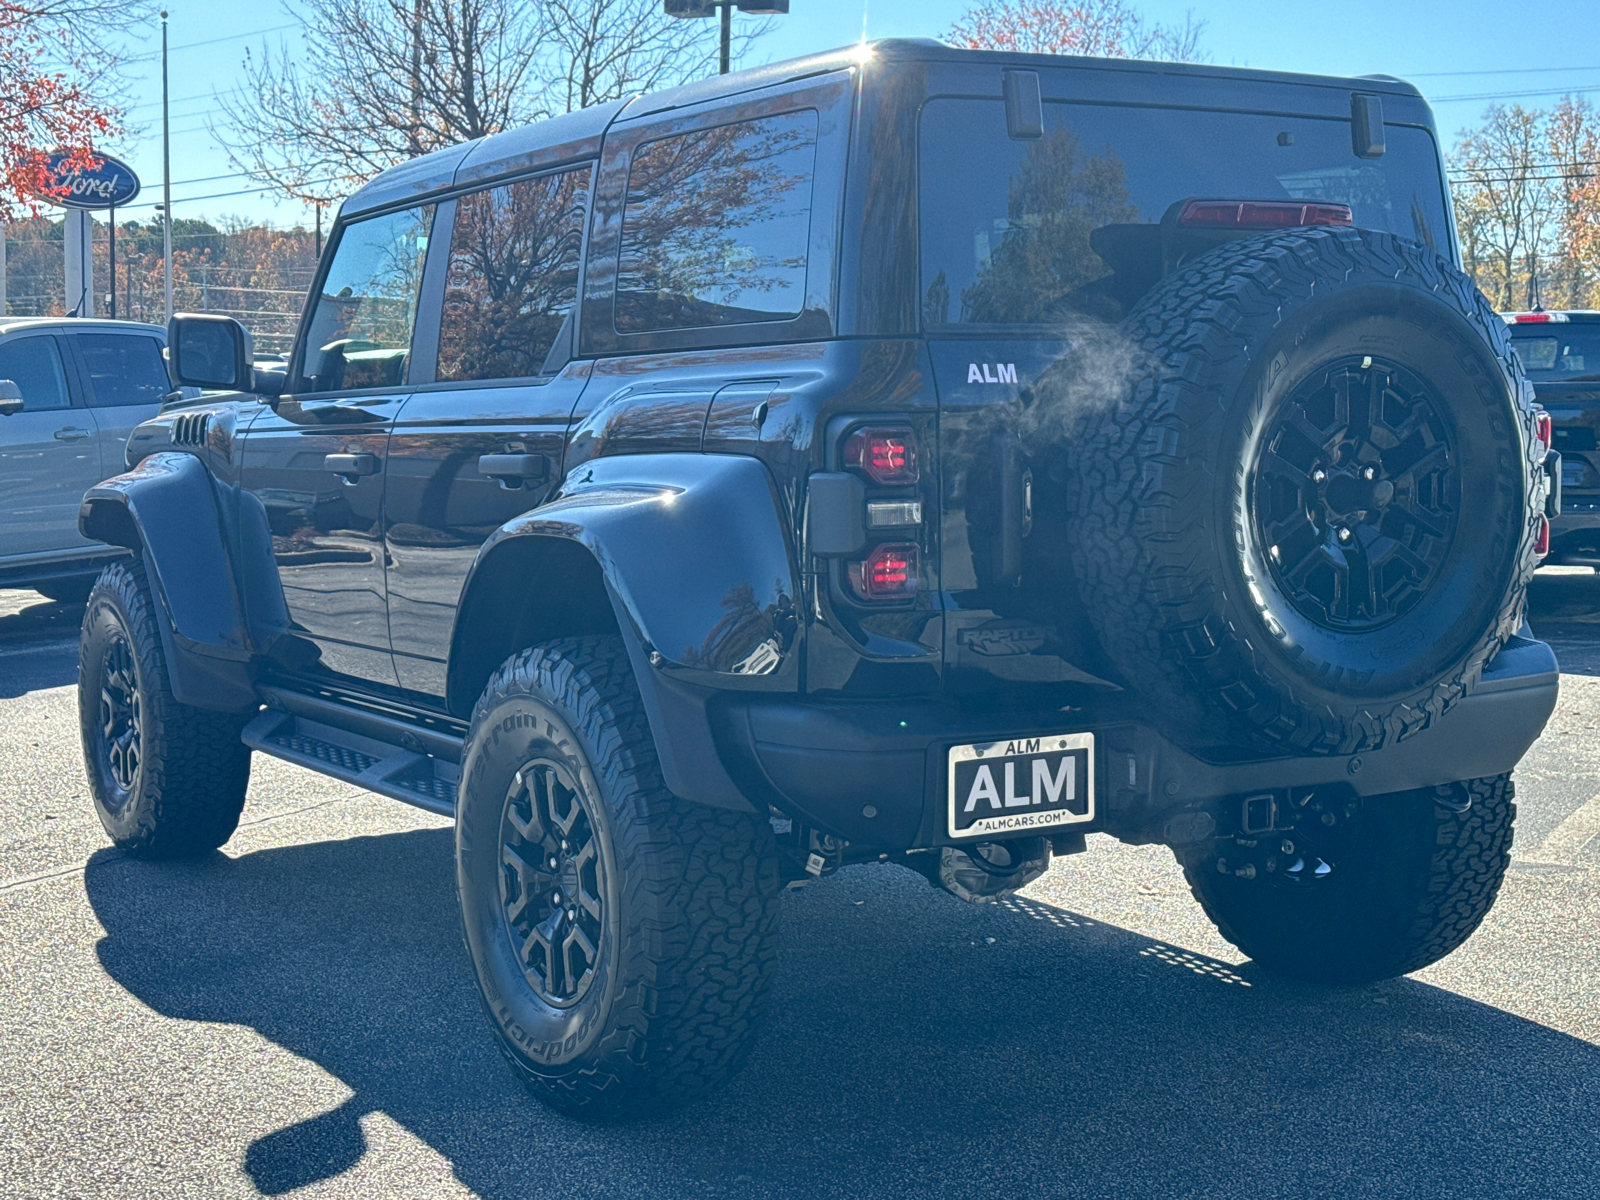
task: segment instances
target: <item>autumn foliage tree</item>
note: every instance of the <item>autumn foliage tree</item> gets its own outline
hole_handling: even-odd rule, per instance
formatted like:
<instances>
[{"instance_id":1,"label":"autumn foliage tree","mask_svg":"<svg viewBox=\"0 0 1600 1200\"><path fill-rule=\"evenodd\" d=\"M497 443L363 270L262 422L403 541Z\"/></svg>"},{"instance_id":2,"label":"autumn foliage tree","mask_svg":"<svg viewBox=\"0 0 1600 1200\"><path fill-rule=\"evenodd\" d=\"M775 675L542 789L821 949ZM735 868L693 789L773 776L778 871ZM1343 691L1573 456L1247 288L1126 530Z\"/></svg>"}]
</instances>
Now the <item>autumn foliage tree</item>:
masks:
<instances>
[{"instance_id":1,"label":"autumn foliage tree","mask_svg":"<svg viewBox=\"0 0 1600 1200\"><path fill-rule=\"evenodd\" d=\"M1018 52L1191 61L1205 58L1198 45L1205 24L1186 13L1182 27L1151 24L1125 0L986 0L966 11L944 36L944 40L961 48Z\"/></svg>"},{"instance_id":2,"label":"autumn foliage tree","mask_svg":"<svg viewBox=\"0 0 1600 1200\"><path fill-rule=\"evenodd\" d=\"M129 30L147 17L150 6L144 0L0 0L0 221L38 213L41 199L55 185L46 162L52 152L65 151L80 165L93 165L95 146L119 131L117 56L108 47L107 33Z\"/></svg>"}]
</instances>

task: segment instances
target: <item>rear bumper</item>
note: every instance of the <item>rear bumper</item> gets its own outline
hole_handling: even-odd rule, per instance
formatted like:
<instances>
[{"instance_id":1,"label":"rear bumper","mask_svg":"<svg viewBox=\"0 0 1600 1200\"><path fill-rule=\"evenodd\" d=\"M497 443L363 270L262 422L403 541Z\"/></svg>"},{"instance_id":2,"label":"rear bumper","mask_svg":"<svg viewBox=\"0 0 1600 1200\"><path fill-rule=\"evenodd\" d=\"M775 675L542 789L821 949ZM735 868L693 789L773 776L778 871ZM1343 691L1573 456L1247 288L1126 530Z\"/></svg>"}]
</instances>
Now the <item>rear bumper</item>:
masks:
<instances>
[{"instance_id":1,"label":"rear bumper","mask_svg":"<svg viewBox=\"0 0 1600 1200\"><path fill-rule=\"evenodd\" d=\"M1090 731L1095 735L1096 819L1074 829L1101 830L1131 842L1162 841L1170 819L1183 812L1226 810L1225 800L1256 792L1335 785L1371 796L1509 772L1543 729L1556 704L1559 670L1549 645L1518 637L1490 664L1477 688L1432 727L1384 750L1354 756L1284 757L1224 762L1206 761L1179 748L1153 729L1108 708L1101 721L1090 712L982 712L935 700L819 702L749 694L726 695L707 713L722 762L745 796L758 805L763 802L855 844L891 851L946 844L946 757L950 746L1040 734Z\"/></svg>"}]
</instances>

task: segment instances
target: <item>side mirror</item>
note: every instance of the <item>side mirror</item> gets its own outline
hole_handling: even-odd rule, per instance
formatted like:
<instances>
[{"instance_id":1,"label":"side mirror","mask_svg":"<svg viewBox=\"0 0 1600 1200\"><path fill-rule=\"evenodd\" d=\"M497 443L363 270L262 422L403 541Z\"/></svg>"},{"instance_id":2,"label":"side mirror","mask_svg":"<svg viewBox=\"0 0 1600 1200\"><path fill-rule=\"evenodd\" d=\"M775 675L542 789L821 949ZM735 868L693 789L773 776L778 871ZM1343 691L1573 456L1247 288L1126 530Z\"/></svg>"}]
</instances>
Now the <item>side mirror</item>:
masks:
<instances>
[{"instance_id":1,"label":"side mirror","mask_svg":"<svg viewBox=\"0 0 1600 1200\"><path fill-rule=\"evenodd\" d=\"M168 325L167 349L168 373L175 386L192 386L208 389L250 391L253 385L253 346L251 336L242 324L231 318L207 314L180 313L173 316Z\"/></svg>"},{"instance_id":2,"label":"side mirror","mask_svg":"<svg viewBox=\"0 0 1600 1200\"><path fill-rule=\"evenodd\" d=\"M7 379L0 379L0 416L10 416L22 412L24 408L24 400L20 389L14 381Z\"/></svg>"}]
</instances>

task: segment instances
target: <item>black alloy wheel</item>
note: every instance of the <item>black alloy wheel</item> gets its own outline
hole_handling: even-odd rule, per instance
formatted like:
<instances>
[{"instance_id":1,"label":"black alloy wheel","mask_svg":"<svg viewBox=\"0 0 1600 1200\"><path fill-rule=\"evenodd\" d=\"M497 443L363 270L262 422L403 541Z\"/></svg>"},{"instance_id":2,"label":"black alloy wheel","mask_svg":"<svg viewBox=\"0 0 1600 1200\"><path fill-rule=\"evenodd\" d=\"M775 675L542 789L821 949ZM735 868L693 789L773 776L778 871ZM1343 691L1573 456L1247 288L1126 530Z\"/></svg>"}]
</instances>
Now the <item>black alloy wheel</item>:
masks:
<instances>
[{"instance_id":1,"label":"black alloy wheel","mask_svg":"<svg viewBox=\"0 0 1600 1200\"><path fill-rule=\"evenodd\" d=\"M1411 610L1438 580L1456 535L1461 508L1461 471L1452 426L1436 393L1417 375L1396 364L1351 355L1312 374L1288 395L1258 445L1250 500L1255 534L1275 583L1296 611L1329 631L1369 631L1385 626Z\"/></svg>"},{"instance_id":2,"label":"black alloy wheel","mask_svg":"<svg viewBox=\"0 0 1600 1200\"><path fill-rule=\"evenodd\" d=\"M527 983L541 1000L555 1007L566 1008L580 1001L596 978L607 940L605 867L586 799L564 764L538 757L525 765L513 777L501 822L502 858L501 895L506 932Z\"/></svg>"},{"instance_id":3,"label":"black alloy wheel","mask_svg":"<svg viewBox=\"0 0 1600 1200\"><path fill-rule=\"evenodd\" d=\"M105 770L119 793L122 804L137 786L143 751L143 719L137 671L132 650L125 636L118 631L112 634L102 657L97 750Z\"/></svg>"}]
</instances>

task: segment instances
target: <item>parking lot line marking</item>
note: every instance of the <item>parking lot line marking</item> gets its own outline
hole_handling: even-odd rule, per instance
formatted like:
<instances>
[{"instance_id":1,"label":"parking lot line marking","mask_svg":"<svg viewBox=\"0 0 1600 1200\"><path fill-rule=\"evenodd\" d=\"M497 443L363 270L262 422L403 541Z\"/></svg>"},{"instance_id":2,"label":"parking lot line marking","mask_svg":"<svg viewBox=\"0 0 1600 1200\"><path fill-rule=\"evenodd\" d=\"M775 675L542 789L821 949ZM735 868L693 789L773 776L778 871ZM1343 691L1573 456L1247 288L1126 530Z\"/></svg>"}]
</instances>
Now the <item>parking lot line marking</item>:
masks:
<instances>
[{"instance_id":1,"label":"parking lot line marking","mask_svg":"<svg viewBox=\"0 0 1600 1200\"><path fill-rule=\"evenodd\" d=\"M67 650L76 650L79 640L75 637L69 640L54 642L32 644L8 648L0 648L0 658L59 652Z\"/></svg>"},{"instance_id":2,"label":"parking lot line marking","mask_svg":"<svg viewBox=\"0 0 1600 1200\"><path fill-rule=\"evenodd\" d=\"M1562 821L1537 848L1522 856L1522 860L1568 866L1580 865L1576 858L1592 840L1600 835L1600 794L1597 794Z\"/></svg>"}]
</instances>

